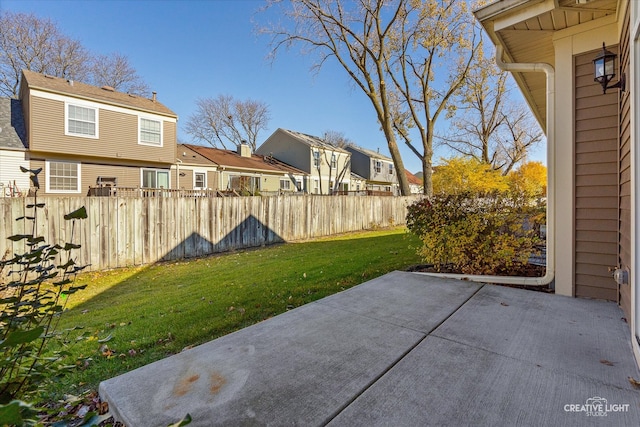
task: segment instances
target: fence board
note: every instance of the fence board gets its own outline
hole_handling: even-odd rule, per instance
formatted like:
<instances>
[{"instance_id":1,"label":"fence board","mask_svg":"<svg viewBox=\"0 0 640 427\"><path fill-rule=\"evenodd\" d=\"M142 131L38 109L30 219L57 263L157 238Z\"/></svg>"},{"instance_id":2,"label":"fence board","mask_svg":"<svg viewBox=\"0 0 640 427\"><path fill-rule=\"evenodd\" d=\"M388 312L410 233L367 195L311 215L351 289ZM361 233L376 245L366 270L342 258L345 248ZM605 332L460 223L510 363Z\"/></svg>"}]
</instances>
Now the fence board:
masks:
<instances>
[{"instance_id":1,"label":"fence board","mask_svg":"<svg viewBox=\"0 0 640 427\"><path fill-rule=\"evenodd\" d=\"M73 254L79 264L91 264L90 269L97 270L152 263L161 260L199 256L241 248L260 246L277 242L302 240L375 227L404 224L407 206L420 197L344 196L303 196L204 198L151 197L145 198L119 197L48 197L38 200L45 203L45 209L39 209L37 232L51 244L68 242L71 237L71 222L63 219L64 215L84 205L87 209L88 218L79 224L74 233L74 242L82 245L81 249ZM29 198L1 198L0 213L3 219L0 225L0 258L7 250L10 256L24 249L24 244L9 241L8 236L25 233L23 222L14 219L32 211L24 207L33 201Z\"/></svg>"}]
</instances>

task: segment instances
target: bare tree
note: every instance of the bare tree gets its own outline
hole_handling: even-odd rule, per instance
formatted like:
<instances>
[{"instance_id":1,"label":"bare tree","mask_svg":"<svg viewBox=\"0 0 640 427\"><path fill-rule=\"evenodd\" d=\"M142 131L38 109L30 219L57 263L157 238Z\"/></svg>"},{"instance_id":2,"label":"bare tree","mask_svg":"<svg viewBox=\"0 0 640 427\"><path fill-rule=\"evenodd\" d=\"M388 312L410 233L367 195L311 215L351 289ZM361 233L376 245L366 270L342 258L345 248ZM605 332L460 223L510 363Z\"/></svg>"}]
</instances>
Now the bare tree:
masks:
<instances>
[{"instance_id":1,"label":"bare tree","mask_svg":"<svg viewBox=\"0 0 640 427\"><path fill-rule=\"evenodd\" d=\"M121 54L101 55L94 56L82 46L80 42L65 36L51 20L40 18L33 14L2 12L0 16L0 95L17 98L22 70L25 69L40 73L101 86L111 86L116 90L146 96L150 93L148 86L130 64L127 57Z\"/></svg>"},{"instance_id":2,"label":"bare tree","mask_svg":"<svg viewBox=\"0 0 640 427\"><path fill-rule=\"evenodd\" d=\"M426 193L431 193L431 158L433 154L433 135L436 120L450 105L451 97L461 87L476 49L474 20L463 0L432 0L428 1L406 0L383 1L379 0L294 0L285 4L272 0L271 7L278 4L285 8L284 13L294 24L289 27L274 27L263 30L273 36L272 54L298 43L304 46L303 53L314 53L319 55L312 69L319 70L326 61L335 59L372 103L395 165L402 195L410 194L409 184L397 144L396 135L400 136L413 152L422 160ZM411 139L413 128L418 130L422 147L414 146Z\"/></svg>"},{"instance_id":3,"label":"bare tree","mask_svg":"<svg viewBox=\"0 0 640 427\"><path fill-rule=\"evenodd\" d=\"M448 114L455 106L453 99L465 83L474 59L482 45L478 29L465 1L453 0L433 0L424 2L412 1L405 5L395 49L387 59L385 65L397 91L391 99L394 105L394 128L408 146L422 161L423 179L423 192L430 196L433 192L432 175L432 162L436 122L444 115ZM417 130L421 146L417 147L412 141L411 134Z\"/></svg>"},{"instance_id":4,"label":"bare tree","mask_svg":"<svg viewBox=\"0 0 640 427\"><path fill-rule=\"evenodd\" d=\"M195 113L190 116L186 125L186 132L197 140L204 141L215 147L227 148L233 145L237 146L244 142L248 143L254 152L257 147L258 132L267 128L270 117L269 107L263 102L252 100L239 101L228 95L221 95L216 98L201 98L196 101L197 109Z\"/></svg>"},{"instance_id":5,"label":"bare tree","mask_svg":"<svg viewBox=\"0 0 640 427\"><path fill-rule=\"evenodd\" d=\"M324 141L329 144L335 147L342 148L352 144L351 140L345 136L343 132L332 130L328 130L324 132Z\"/></svg>"},{"instance_id":6,"label":"bare tree","mask_svg":"<svg viewBox=\"0 0 640 427\"><path fill-rule=\"evenodd\" d=\"M131 65L128 58L124 55L117 53L113 53L109 55L98 55L94 57L91 66L91 83L97 86L107 86L111 87L117 91L148 97L150 93L149 87Z\"/></svg>"},{"instance_id":7,"label":"bare tree","mask_svg":"<svg viewBox=\"0 0 640 427\"><path fill-rule=\"evenodd\" d=\"M313 68L318 71L326 61L334 58L370 100L388 144L389 150L397 170L402 194L410 194L409 185L404 172L404 166L397 144L393 126L393 113L388 100L389 95L385 85L386 72L384 64L391 46L390 39L395 32L404 1L397 4L393 7L384 8L382 3L371 0L361 0L356 2L323 0L295 0L285 3L271 0L268 7L283 7L282 16L288 17L293 23L292 27L274 26L262 30L272 36L272 56L280 50L298 44L303 45L303 53L316 53L318 58Z\"/></svg>"},{"instance_id":8,"label":"bare tree","mask_svg":"<svg viewBox=\"0 0 640 427\"><path fill-rule=\"evenodd\" d=\"M2 95L17 98L22 68L33 71L79 81L86 81L89 74L88 66L90 59L90 55L80 42L63 35L52 21L48 19L42 19L32 14L5 12L0 14L0 91Z\"/></svg>"},{"instance_id":9,"label":"bare tree","mask_svg":"<svg viewBox=\"0 0 640 427\"><path fill-rule=\"evenodd\" d=\"M509 96L508 73L498 70L492 59L480 54L469 75L463 91L457 99L458 110L448 133L438 137L440 143L458 154L473 158L482 163L490 165L492 169L501 171L506 176L516 165L526 159L528 151L542 140L542 131L528 110L520 103L514 102Z\"/></svg>"}]
</instances>

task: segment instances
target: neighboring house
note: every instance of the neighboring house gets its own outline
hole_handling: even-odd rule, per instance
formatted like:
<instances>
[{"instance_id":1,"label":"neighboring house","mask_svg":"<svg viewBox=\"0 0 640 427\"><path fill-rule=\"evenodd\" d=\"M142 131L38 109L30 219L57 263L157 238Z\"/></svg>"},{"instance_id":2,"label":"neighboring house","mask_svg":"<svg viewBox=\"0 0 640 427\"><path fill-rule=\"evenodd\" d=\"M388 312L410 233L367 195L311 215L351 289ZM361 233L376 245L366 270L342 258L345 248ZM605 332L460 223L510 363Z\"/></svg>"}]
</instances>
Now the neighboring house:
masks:
<instances>
[{"instance_id":1,"label":"neighboring house","mask_svg":"<svg viewBox=\"0 0 640 427\"><path fill-rule=\"evenodd\" d=\"M422 179L419 178L407 170L405 170L405 174L407 177L409 184L411 194L423 194L423 183Z\"/></svg>"},{"instance_id":2,"label":"neighboring house","mask_svg":"<svg viewBox=\"0 0 640 427\"><path fill-rule=\"evenodd\" d=\"M29 175L20 171L20 167L29 168L29 163L27 155L26 136L24 121L21 104L19 100L7 98L0 98L0 197L15 197L27 194L30 184Z\"/></svg>"},{"instance_id":3,"label":"neighboring house","mask_svg":"<svg viewBox=\"0 0 640 427\"><path fill-rule=\"evenodd\" d=\"M355 193L364 192L361 194L366 194L366 179L363 177L357 174L352 171L350 175L350 188L352 192L357 192Z\"/></svg>"},{"instance_id":4,"label":"neighboring house","mask_svg":"<svg viewBox=\"0 0 640 427\"><path fill-rule=\"evenodd\" d=\"M89 187L104 186L159 188L170 188L171 179L170 172L176 158L177 115L157 100L155 93L151 99L118 92L109 87L99 87L23 70L19 95L25 120L28 151L31 169L44 168L40 180L42 194L86 195Z\"/></svg>"},{"instance_id":5,"label":"neighboring house","mask_svg":"<svg viewBox=\"0 0 640 427\"><path fill-rule=\"evenodd\" d=\"M475 15L497 47L497 62L512 73L525 98L547 135L549 184L548 191L548 271L545 280L554 279L556 293L562 295L607 299L617 302L624 311L631 328L633 351L640 364L640 292L637 281L640 264L638 242L639 207L638 190L640 158L640 97L637 91L640 86L640 2L632 0L500 0L476 11ZM609 67L596 67L594 60L603 54L603 44L617 56L611 84L626 79L625 88L609 88L604 94L602 85L593 80L597 73Z\"/></svg>"},{"instance_id":6,"label":"neighboring house","mask_svg":"<svg viewBox=\"0 0 640 427\"><path fill-rule=\"evenodd\" d=\"M176 162L174 169L172 187L177 189L192 190L212 190L214 191L219 189L219 181L218 164L203 155L196 150L192 149L192 145L186 144L178 144ZM199 148L197 145L193 147Z\"/></svg>"},{"instance_id":7,"label":"neighboring house","mask_svg":"<svg viewBox=\"0 0 640 427\"><path fill-rule=\"evenodd\" d=\"M351 167L352 171L366 179L367 183L367 190L389 192L395 195L400 194L397 176L392 159L377 152L353 145L349 145L344 148L351 153Z\"/></svg>"},{"instance_id":8,"label":"neighboring house","mask_svg":"<svg viewBox=\"0 0 640 427\"><path fill-rule=\"evenodd\" d=\"M330 194L334 191L350 191L350 153L343 149L332 145L318 137L279 128L257 149L256 153L266 156L270 156L305 172L308 176L303 185L303 191L313 194Z\"/></svg>"},{"instance_id":9,"label":"neighboring house","mask_svg":"<svg viewBox=\"0 0 640 427\"><path fill-rule=\"evenodd\" d=\"M239 194L260 194L265 195L287 193L295 193L301 191L306 175L303 171L282 162L272 157L252 154L249 145L245 144L240 145L237 151L226 150L202 146L186 144L178 144L178 161L177 168L179 168L177 188L189 189L207 189L221 191L235 191Z\"/></svg>"}]
</instances>

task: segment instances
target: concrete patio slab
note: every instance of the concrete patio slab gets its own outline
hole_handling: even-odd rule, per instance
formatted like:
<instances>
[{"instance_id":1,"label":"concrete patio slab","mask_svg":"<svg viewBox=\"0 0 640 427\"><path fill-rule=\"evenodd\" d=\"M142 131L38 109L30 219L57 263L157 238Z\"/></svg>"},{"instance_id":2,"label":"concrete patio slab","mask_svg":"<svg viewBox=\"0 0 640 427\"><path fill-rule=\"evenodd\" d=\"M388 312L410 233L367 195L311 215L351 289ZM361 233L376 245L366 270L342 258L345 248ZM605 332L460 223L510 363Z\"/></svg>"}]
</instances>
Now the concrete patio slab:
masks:
<instances>
[{"instance_id":1,"label":"concrete patio slab","mask_svg":"<svg viewBox=\"0 0 640 427\"><path fill-rule=\"evenodd\" d=\"M638 392L626 390L583 376L547 368L441 338L429 336L389 372L333 420L329 426L426 426L430 425L475 426L576 426L599 425L630 426L638 425L640 413ZM585 404L588 398L603 397L610 404L627 404L627 412L611 412L604 416L587 416L585 412L565 412L566 404Z\"/></svg>"},{"instance_id":2,"label":"concrete patio slab","mask_svg":"<svg viewBox=\"0 0 640 427\"><path fill-rule=\"evenodd\" d=\"M512 358L528 361L541 366L585 376L625 389L634 390L627 378L636 372L636 366L631 354L630 332L622 312L614 302L574 298L537 292L524 292L519 289L488 285L483 287L465 307L454 314L439 328L432 335L469 345Z\"/></svg>"},{"instance_id":3,"label":"concrete patio slab","mask_svg":"<svg viewBox=\"0 0 640 427\"><path fill-rule=\"evenodd\" d=\"M460 306L483 286L475 282L453 280L433 277L426 281L423 275L406 272L395 271L367 282L343 292L324 298L316 303L326 305L400 326L426 333L430 332L452 314L451 308Z\"/></svg>"},{"instance_id":4,"label":"concrete patio slab","mask_svg":"<svg viewBox=\"0 0 640 427\"><path fill-rule=\"evenodd\" d=\"M317 304L311 304L269 320L104 382L100 386L100 395L108 402L118 419L128 426L165 426L182 418L188 413L195 419L192 425L203 426L238 424L321 424L335 415L349 401L375 380L423 338L423 334Z\"/></svg>"},{"instance_id":5,"label":"concrete patio slab","mask_svg":"<svg viewBox=\"0 0 640 427\"><path fill-rule=\"evenodd\" d=\"M530 291L431 277L415 273L395 272L363 284L102 383L99 392L117 418L129 427L167 425L191 413L193 426L236 425L444 425L587 425L591 423L618 425L640 425L640 391L632 389L626 377L640 378L631 351L628 326L621 320L622 313L614 303L567 298ZM624 409L591 416L574 409L605 398L610 408Z\"/></svg>"}]
</instances>

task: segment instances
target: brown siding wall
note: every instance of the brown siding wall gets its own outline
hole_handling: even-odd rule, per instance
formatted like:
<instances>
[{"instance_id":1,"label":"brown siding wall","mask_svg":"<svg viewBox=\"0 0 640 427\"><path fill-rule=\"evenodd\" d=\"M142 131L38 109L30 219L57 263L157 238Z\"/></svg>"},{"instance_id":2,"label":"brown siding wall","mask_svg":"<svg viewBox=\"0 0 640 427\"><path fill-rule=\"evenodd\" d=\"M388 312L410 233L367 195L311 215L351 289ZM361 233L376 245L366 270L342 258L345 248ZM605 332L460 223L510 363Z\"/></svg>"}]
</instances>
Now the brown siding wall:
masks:
<instances>
[{"instance_id":1,"label":"brown siding wall","mask_svg":"<svg viewBox=\"0 0 640 427\"><path fill-rule=\"evenodd\" d=\"M98 139L87 138L65 135L65 119L64 102L44 98L36 96L30 96L31 116L31 133L29 137L32 151L48 152L97 158L138 160L142 162L169 163L175 162L176 150L176 123L164 121L163 134L163 147L156 147L138 144L138 115L100 109L98 120L99 124Z\"/></svg>"},{"instance_id":2,"label":"brown siding wall","mask_svg":"<svg viewBox=\"0 0 640 427\"><path fill-rule=\"evenodd\" d=\"M619 223L619 267L629 269L631 265L631 175L630 171L631 159L630 152L631 140L630 117L630 104L633 96L629 91L629 85L627 85L626 92L620 92L620 138L619 161L620 178ZM621 72L629 76L630 60L630 47L629 43L630 37L630 17L629 4L626 9L623 30L621 35L620 56ZM619 302L628 319L631 314L631 303L630 284L619 285Z\"/></svg>"},{"instance_id":3,"label":"brown siding wall","mask_svg":"<svg viewBox=\"0 0 640 427\"><path fill-rule=\"evenodd\" d=\"M133 165L128 166L115 164L111 165L86 163L81 161L81 191L78 195L87 195L89 187L96 187L98 177L115 177L117 180L117 185L121 187L141 187L141 166ZM29 166L33 169L42 168L43 172L39 175L40 187L40 195L46 195L46 160L57 160L54 158L49 158L45 159L32 159ZM159 169L168 170L168 168L148 167L154 169ZM172 179L175 171L170 171ZM62 160L72 160L70 159L59 159ZM50 193L54 195L59 193Z\"/></svg>"},{"instance_id":4,"label":"brown siding wall","mask_svg":"<svg viewBox=\"0 0 640 427\"><path fill-rule=\"evenodd\" d=\"M611 90L603 96L601 87L593 81L593 69L592 60L597 52L575 56L575 86L576 90L575 115L576 119L575 140L575 295L579 297L590 297L618 301L617 287L609 269L617 264L618 228L618 97L616 90Z\"/></svg>"}]
</instances>

